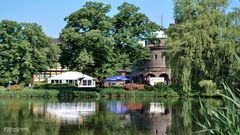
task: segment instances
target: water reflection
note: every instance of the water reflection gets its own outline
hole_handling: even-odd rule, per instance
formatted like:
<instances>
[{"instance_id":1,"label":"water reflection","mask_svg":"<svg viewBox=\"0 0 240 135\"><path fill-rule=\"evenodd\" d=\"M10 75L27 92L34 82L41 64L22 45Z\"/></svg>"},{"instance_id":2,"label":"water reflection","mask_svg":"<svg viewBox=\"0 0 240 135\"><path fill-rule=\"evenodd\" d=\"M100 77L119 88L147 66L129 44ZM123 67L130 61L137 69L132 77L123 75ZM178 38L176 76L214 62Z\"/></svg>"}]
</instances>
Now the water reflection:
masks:
<instances>
[{"instance_id":1,"label":"water reflection","mask_svg":"<svg viewBox=\"0 0 240 135\"><path fill-rule=\"evenodd\" d=\"M144 104L140 102L131 102L113 101L109 101L105 103L107 104L103 104L101 109L106 108L107 111L115 114L115 119L118 119L120 123L120 127L123 128L128 127L126 126L131 125L135 131L146 131L150 134L155 134L153 135L159 134L161 135L166 133L167 128L171 125L171 108L166 106L161 102L151 102L147 104ZM46 119L50 121L55 121L59 125L84 125L84 120L88 118L88 116L96 115L100 111L104 111L98 109L98 103L94 102L78 102L76 103L57 103L37 104L33 104L33 112L38 115L43 115Z\"/></svg>"},{"instance_id":2,"label":"water reflection","mask_svg":"<svg viewBox=\"0 0 240 135\"><path fill-rule=\"evenodd\" d=\"M127 111L134 110L139 110L143 108L143 104L142 103L134 102L127 102L127 103L120 101L111 101L107 102L107 109L111 112L119 114L129 112Z\"/></svg>"},{"instance_id":3,"label":"water reflection","mask_svg":"<svg viewBox=\"0 0 240 135\"><path fill-rule=\"evenodd\" d=\"M123 126L129 122L133 124L134 129L137 131L141 130L146 131L150 134L156 135L157 134L162 135L166 133L167 129L171 124L171 108L164 105L164 103L160 102L151 102L148 104L144 104L136 102L135 103L131 102L126 102L128 103L117 101L111 101L107 103L107 109L111 112L115 113L118 115L122 115L123 120L122 123Z\"/></svg>"},{"instance_id":4,"label":"water reflection","mask_svg":"<svg viewBox=\"0 0 240 135\"><path fill-rule=\"evenodd\" d=\"M89 101L67 102L36 100L35 99L29 100L0 99L0 131L6 127L13 128L25 128L29 130L21 131L27 134L36 135L40 134L45 135L49 134L54 135L84 134L91 135L110 135L114 134L125 135L162 135L166 134L175 135L192 134L199 129L198 128L195 123L194 116L201 120L201 109L198 101L194 99L178 100L145 101L121 101L111 100ZM222 104L217 100L205 100L204 104L213 104L217 106ZM4 134L1 131L0 134Z\"/></svg>"},{"instance_id":5,"label":"water reflection","mask_svg":"<svg viewBox=\"0 0 240 135\"><path fill-rule=\"evenodd\" d=\"M95 102L80 102L76 103L56 103L38 104L33 104L33 111L35 114L39 114L43 115L49 120L54 121L58 124L60 124L83 125L84 119L84 117L95 114L97 109L96 107L97 107Z\"/></svg>"},{"instance_id":6,"label":"water reflection","mask_svg":"<svg viewBox=\"0 0 240 135\"><path fill-rule=\"evenodd\" d=\"M146 105L140 110L132 111L130 117L131 115L131 120L133 123L136 131L148 131L148 134L156 135L157 134L161 135L166 133L168 126L170 126L171 122L171 108L169 107L164 106L164 104L160 102L151 102L150 104Z\"/></svg>"},{"instance_id":7,"label":"water reflection","mask_svg":"<svg viewBox=\"0 0 240 135\"><path fill-rule=\"evenodd\" d=\"M127 111L127 108L123 102L117 101L111 101L107 103L107 109L111 112L119 114L124 113Z\"/></svg>"},{"instance_id":8,"label":"water reflection","mask_svg":"<svg viewBox=\"0 0 240 135\"><path fill-rule=\"evenodd\" d=\"M150 105L150 113L154 113L152 114L157 113L163 113L161 114L165 113L165 108L163 103L157 102L151 102Z\"/></svg>"}]
</instances>

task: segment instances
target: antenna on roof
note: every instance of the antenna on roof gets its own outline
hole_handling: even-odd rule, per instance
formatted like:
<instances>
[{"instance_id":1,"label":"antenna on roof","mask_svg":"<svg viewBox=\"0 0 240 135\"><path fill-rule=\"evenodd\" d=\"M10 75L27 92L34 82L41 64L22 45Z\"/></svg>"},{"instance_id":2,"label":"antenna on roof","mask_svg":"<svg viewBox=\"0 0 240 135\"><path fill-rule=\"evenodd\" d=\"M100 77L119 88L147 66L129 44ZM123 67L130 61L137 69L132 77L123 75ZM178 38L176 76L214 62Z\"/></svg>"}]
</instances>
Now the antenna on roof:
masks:
<instances>
[{"instance_id":1,"label":"antenna on roof","mask_svg":"<svg viewBox=\"0 0 240 135\"><path fill-rule=\"evenodd\" d=\"M161 29L165 29L163 27L163 14L161 14Z\"/></svg>"}]
</instances>

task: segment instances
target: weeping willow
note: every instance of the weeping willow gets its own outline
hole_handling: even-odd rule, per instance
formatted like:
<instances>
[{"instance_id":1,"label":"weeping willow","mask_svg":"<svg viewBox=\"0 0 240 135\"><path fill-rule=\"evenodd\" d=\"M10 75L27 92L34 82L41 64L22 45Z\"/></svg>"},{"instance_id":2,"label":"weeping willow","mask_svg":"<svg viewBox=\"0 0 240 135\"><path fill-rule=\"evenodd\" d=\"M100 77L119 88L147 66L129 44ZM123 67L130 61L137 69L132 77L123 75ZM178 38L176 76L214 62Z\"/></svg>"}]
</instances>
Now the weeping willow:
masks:
<instances>
[{"instance_id":1,"label":"weeping willow","mask_svg":"<svg viewBox=\"0 0 240 135\"><path fill-rule=\"evenodd\" d=\"M229 0L223 0L219 1L211 0L174 0L174 12L175 24L169 27L167 31L168 36L166 56L168 59L167 63L172 67L174 83L182 89L183 94L188 95L191 93L201 89L198 85L200 81L207 80L211 80L215 83L219 84L223 81L232 83L237 69L238 65L236 64L234 55L239 53L239 42L236 41L240 34L239 24L235 23L236 18L239 18L239 10L235 10L232 12L225 12L228 7Z\"/></svg>"}]
</instances>

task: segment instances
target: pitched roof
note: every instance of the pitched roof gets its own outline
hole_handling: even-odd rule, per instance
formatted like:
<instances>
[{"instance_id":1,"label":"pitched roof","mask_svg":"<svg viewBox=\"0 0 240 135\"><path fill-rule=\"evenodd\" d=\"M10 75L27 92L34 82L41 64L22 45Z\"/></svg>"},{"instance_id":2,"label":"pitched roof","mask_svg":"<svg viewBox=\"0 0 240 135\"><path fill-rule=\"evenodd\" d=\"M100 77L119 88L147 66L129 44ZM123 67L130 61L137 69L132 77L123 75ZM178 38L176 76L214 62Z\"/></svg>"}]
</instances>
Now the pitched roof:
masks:
<instances>
[{"instance_id":1,"label":"pitched roof","mask_svg":"<svg viewBox=\"0 0 240 135\"><path fill-rule=\"evenodd\" d=\"M95 79L93 77L83 74L79 72L73 71L68 71L70 72L65 72L63 73L47 79L50 80L77 80L82 78L93 79Z\"/></svg>"}]
</instances>

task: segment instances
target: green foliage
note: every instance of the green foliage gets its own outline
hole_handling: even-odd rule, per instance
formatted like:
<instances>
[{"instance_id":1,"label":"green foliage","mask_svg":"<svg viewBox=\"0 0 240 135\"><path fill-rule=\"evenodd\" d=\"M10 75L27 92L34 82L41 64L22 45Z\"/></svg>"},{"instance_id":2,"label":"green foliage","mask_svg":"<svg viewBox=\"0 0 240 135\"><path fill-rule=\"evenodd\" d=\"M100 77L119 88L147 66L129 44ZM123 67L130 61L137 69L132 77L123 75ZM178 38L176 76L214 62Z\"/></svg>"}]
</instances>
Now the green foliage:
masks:
<instances>
[{"instance_id":1,"label":"green foliage","mask_svg":"<svg viewBox=\"0 0 240 135\"><path fill-rule=\"evenodd\" d=\"M79 99L83 99L98 98L99 96L99 94L95 88L78 88L75 86L71 84L36 84L38 85L34 85L34 89L39 90L45 89L47 91L58 91L58 98L64 99L75 98Z\"/></svg>"},{"instance_id":2,"label":"green foliage","mask_svg":"<svg viewBox=\"0 0 240 135\"><path fill-rule=\"evenodd\" d=\"M61 43L61 49L62 51L60 59L62 66L68 67L73 70L77 70L88 74L96 77L101 80L102 79L115 74L117 69L127 67L132 67L133 62L141 61L147 59L149 53L147 48L142 46L138 43L139 40L147 36L148 36L159 28L155 23L149 21L148 17L141 13L139 13L139 8L127 3L123 3L123 5L118 8L119 12L115 16L111 17L107 16L107 14L110 10L112 6L97 2L87 2L82 8L66 17L65 19L67 23L66 27L62 31L60 35Z\"/></svg>"},{"instance_id":3,"label":"green foliage","mask_svg":"<svg viewBox=\"0 0 240 135\"><path fill-rule=\"evenodd\" d=\"M85 69L87 65L93 65L94 63L93 56L86 51L86 49L83 49L79 54L75 60L74 63L75 61L76 65L80 66L79 67L75 67L80 70Z\"/></svg>"},{"instance_id":4,"label":"green foliage","mask_svg":"<svg viewBox=\"0 0 240 135\"><path fill-rule=\"evenodd\" d=\"M73 91L74 97L76 97L80 99L87 98L87 99L94 98L98 98L99 97L99 93L94 91Z\"/></svg>"},{"instance_id":5,"label":"green foliage","mask_svg":"<svg viewBox=\"0 0 240 135\"><path fill-rule=\"evenodd\" d=\"M127 94L128 92L125 90L121 88L102 88L104 89L100 89L100 96L103 97L123 97L124 98Z\"/></svg>"},{"instance_id":6,"label":"green foliage","mask_svg":"<svg viewBox=\"0 0 240 135\"><path fill-rule=\"evenodd\" d=\"M123 89L119 88L105 88L100 90L100 96L102 97L106 97L127 98L131 98L135 97L139 98L158 97L178 97L179 95L172 89L170 87L159 84L158 86L152 87L146 87L145 90L141 91L127 91Z\"/></svg>"},{"instance_id":7,"label":"green foliage","mask_svg":"<svg viewBox=\"0 0 240 135\"><path fill-rule=\"evenodd\" d=\"M149 48L145 47L144 47L140 44L137 42L147 37L153 37L152 33L156 31L160 28L156 23L151 22L145 14L139 12L139 7L137 7L131 4L125 2L120 6L118 8L119 13L118 13L112 18L113 28L113 36L115 41L116 47L116 52L127 55L130 63L126 63L124 59L119 59L119 62L123 63L123 66L132 66L131 63L138 63L147 59L148 59L149 55Z\"/></svg>"},{"instance_id":8,"label":"green foliage","mask_svg":"<svg viewBox=\"0 0 240 135\"><path fill-rule=\"evenodd\" d=\"M168 38L166 46L167 48L166 55L168 60L168 64L172 67L172 71L175 85L180 85L180 86L186 96L192 93L199 88L198 83L202 80L211 80L217 84L217 87L223 80L229 83L238 82L235 78L239 72L239 66L236 62L234 55L236 54L240 54L238 42L236 40L240 34L239 24L237 25L234 20L238 17L239 19L239 12L226 13L225 11L230 0L223 0L219 1L211 0L202 1L186 0L174 0L175 12L175 20L176 24L167 29Z\"/></svg>"},{"instance_id":9,"label":"green foliage","mask_svg":"<svg viewBox=\"0 0 240 135\"><path fill-rule=\"evenodd\" d=\"M223 99L223 106L218 107L218 108L211 106L205 106L201 104L205 115L205 123L198 121L197 124L201 126L203 130L198 132L206 132L209 134L231 135L236 135L240 134L240 125L239 127L240 119L240 100L239 87L235 87L240 84L236 83L232 83L229 85L223 84L223 89L222 91L218 91L217 94L221 96ZM240 59L236 54L236 63L240 64ZM207 111L208 109L209 107L212 111ZM212 83L210 86L214 86Z\"/></svg>"},{"instance_id":10,"label":"green foliage","mask_svg":"<svg viewBox=\"0 0 240 135\"><path fill-rule=\"evenodd\" d=\"M163 83L159 83L154 86L152 88L151 86L147 86L145 87L145 91L152 91L156 92L158 96L165 97L178 97L179 95L174 89L167 85L164 85Z\"/></svg>"},{"instance_id":11,"label":"green foliage","mask_svg":"<svg viewBox=\"0 0 240 135\"><path fill-rule=\"evenodd\" d=\"M109 21L109 17L105 14L109 12L111 7L102 3L92 2L87 2L84 7L65 18L67 22L67 26L63 30L60 36L61 42L61 48L62 52L61 56L60 61L62 65L68 67L73 70L81 71L90 75L95 76L101 79L105 76L113 75L112 67L114 67L113 62L113 43L114 45L113 39L108 35L111 24Z\"/></svg>"},{"instance_id":12,"label":"green foliage","mask_svg":"<svg viewBox=\"0 0 240 135\"><path fill-rule=\"evenodd\" d=\"M70 90L68 91L75 90L79 90L79 88L78 88L72 84L53 84L41 83L43 84L39 83L41 84L34 84L33 89L39 89L54 90Z\"/></svg>"},{"instance_id":13,"label":"green foliage","mask_svg":"<svg viewBox=\"0 0 240 135\"><path fill-rule=\"evenodd\" d=\"M240 134L240 125L239 127L240 119L240 100L239 95L236 95L232 89L228 86L224 85L224 89L223 93L217 93L223 97L223 106L216 107L210 106L206 106L202 105L202 107L204 111L205 119L205 123L201 122L198 121L197 124L201 126L203 129L204 130L198 132L206 132L209 134L229 135L236 135ZM212 111L207 111L210 107Z\"/></svg>"},{"instance_id":14,"label":"green foliage","mask_svg":"<svg viewBox=\"0 0 240 135\"><path fill-rule=\"evenodd\" d=\"M211 96L217 96L217 94L216 94L218 91L216 83L211 80L203 80L199 82L199 86L204 90L202 90L203 94L200 95Z\"/></svg>"},{"instance_id":15,"label":"green foliage","mask_svg":"<svg viewBox=\"0 0 240 135\"><path fill-rule=\"evenodd\" d=\"M51 40L44 34L40 26L34 23L18 23L14 21L9 21L5 20L0 22L0 60L1 58L0 65L0 84L8 83L10 81L17 83L22 83L20 82L26 83L31 82L33 74L43 71L52 66L57 60L59 51L57 47L53 45Z\"/></svg>"},{"instance_id":16,"label":"green foliage","mask_svg":"<svg viewBox=\"0 0 240 135\"><path fill-rule=\"evenodd\" d=\"M98 113L98 114L92 117L88 117L86 120L86 124L91 125L94 127L101 127L99 128L103 127L111 130L116 130L121 128L121 121L112 113L106 113L108 114L102 113Z\"/></svg>"},{"instance_id":17,"label":"green foliage","mask_svg":"<svg viewBox=\"0 0 240 135\"><path fill-rule=\"evenodd\" d=\"M59 92L56 90L37 90L25 88L17 91L0 91L0 97L37 97L52 98L56 98L58 96Z\"/></svg>"}]
</instances>

